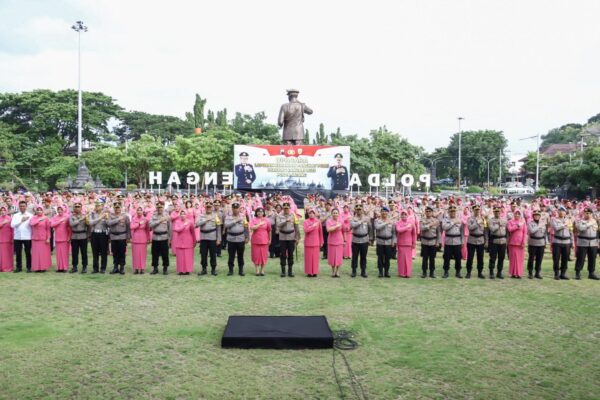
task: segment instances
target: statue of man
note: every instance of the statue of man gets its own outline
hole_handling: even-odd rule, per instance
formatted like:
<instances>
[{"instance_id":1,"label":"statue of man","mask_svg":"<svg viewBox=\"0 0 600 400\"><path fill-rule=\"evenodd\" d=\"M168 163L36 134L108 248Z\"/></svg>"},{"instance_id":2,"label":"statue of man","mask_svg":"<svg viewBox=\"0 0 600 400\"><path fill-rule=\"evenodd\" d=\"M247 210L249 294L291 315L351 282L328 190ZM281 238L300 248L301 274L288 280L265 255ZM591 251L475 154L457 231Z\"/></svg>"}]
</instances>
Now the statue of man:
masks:
<instances>
[{"instance_id":1,"label":"statue of man","mask_svg":"<svg viewBox=\"0 0 600 400\"><path fill-rule=\"evenodd\" d=\"M284 144L289 144L294 145L303 143L304 133L304 129L303 125L304 119L304 114L312 115L313 111L306 104L299 102L297 98L299 93L299 91L295 89L289 89L287 92L289 103L283 104L280 109L278 120L278 124L280 128L283 127L283 140Z\"/></svg>"}]
</instances>

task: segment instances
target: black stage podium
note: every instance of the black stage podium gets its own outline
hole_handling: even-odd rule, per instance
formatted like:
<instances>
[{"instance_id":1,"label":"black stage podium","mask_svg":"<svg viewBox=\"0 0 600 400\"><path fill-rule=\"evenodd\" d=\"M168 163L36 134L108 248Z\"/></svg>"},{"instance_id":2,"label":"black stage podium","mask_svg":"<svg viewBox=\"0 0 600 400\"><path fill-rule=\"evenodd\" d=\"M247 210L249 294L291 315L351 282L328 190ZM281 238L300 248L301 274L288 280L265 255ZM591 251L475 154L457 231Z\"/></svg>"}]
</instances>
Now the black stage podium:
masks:
<instances>
[{"instance_id":1,"label":"black stage podium","mask_svg":"<svg viewBox=\"0 0 600 400\"><path fill-rule=\"evenodd\" d=\"M332 348L334 343L333 335L325 316L230 316L222 338L221 344L223 348L240 348L249 349L253 348L274 349L321 349Z\"/></svg>"}]
</instances>

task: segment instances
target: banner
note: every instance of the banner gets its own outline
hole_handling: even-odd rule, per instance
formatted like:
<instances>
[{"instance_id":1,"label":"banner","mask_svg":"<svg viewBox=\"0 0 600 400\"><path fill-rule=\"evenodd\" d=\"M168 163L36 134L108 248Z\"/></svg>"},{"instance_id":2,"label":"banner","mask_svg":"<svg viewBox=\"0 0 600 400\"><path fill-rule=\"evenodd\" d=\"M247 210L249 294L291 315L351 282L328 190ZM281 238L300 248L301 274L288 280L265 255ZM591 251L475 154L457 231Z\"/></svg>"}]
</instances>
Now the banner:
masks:
<instances>
[{"instance_id":1,"label":"banner","mask_svg":"<svg viewBox=\"0 0 600 400\"><path fill-rule=\"evenodd\" d=\"M234 145L234 188L239 189L304 189L347 190L350 176L350 146L272 145Z\"/></svg>"}]
</instances>

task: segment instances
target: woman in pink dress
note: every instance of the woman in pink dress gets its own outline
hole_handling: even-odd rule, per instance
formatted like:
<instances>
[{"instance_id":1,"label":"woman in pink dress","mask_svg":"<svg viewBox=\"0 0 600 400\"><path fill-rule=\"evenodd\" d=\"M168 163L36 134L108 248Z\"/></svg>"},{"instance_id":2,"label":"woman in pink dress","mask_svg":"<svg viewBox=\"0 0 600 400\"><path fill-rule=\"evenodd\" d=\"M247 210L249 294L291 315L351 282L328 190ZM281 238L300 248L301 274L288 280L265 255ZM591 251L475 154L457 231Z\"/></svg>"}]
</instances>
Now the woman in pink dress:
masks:
<instances>
[{"instance_id":1,"label":"woman in pink dress","mask_svg":"<svg viewBox=\"0 0 600 400\"><path fill-rule=\"evenodd\" d=\"M172 229L176 236L174 242L172 245L175 251L176 261L176 270L179 275L188 275L193 272L194 258L194 248L196 243L195 238L194 224L187 218L185 210L181 210L179 214L179 218L175 220Z\"/></svg>"},{"instance_id":2,"label":"woman in pink dress","mask_svg":"<svg viewBox=\"0 0 600 400\"><path fill-rule=\"evenodd\" d=\"M251 259L255 266L255 270L256 276L264 276L264 270L268 255L268 250L271 240L271 222L265 217L264 208L260 207L255 210L255 217L251 220L249 228L251 233Z\"/></svg>"},{"instance_id":3,"label":"woman in pink dress","mask_svg":"<svg viewBox=\"0 0 600 400\"><path fill-rule=\"evenodd\" d=\"M134 270L134 274L143 274L145 270L147 252L147 248L150 238L149 222L150 218L144 216L144 209L140 206L136 208L136 213L132 218L130 227L131 231L132 255L132 266Z\"/></svg>"},{"instance_id":4,"label":"woman in pink dress","mask_svg":"<svg viewBox=\"0 0 600 400\"><path fill-rule=\"evenodd\" d=\"M14 266L13 255L14 250L13 243L13 230L10 225L11 221L11 216L7 212L7 208L3 205L0 209L0 272L11 272Z\"/></svg>"},{"instance_id":5,"label":"woman in pink dress","mask_svg":"<svg viewBox=\"0 0 600 400\"><path fill-rule=\"evenodd\" d=\"M400 214L400 219L396 224L397 256L398 276L405 278L410 278L412 271L412 261L413 259L412 254L413 250L416 246L417 229L413 220L409 220L407 210L402 210Z\"/></svg>"},{"instance_id":6,"label":"woman in pink dress","mask_svg":"<svg viewBox=\"0 0 600 400\"><path fill-rule=\"evenodd\" d=\"M331 216L326 222L326 229L328 233L327 255L328 263L332 269L332 277L340 277L339 273L339 269L343 262L343 249L345 242L345 235L343 229L343 222L339 214L339 209L332 209Z\"/></svg>"},{"instance_id":7,"label":"woman in pink dress","mask_svg":"<svg viewBox=\"0 0 600 400\"><path fill-rule=\"evenodd\" d=\"M351 259L352 255L352 231L350 228L350 220L352 219L352 215L349 210L349 206L344 204L341 215L343 226L343 230L345 234L346 239L345 243L343 247L343 259Z\"/></svg>"},{"instance_id":8,"label":"woman in pink dress","mask_svg":"<svg viewBox=\"0 0 600 400\"><path fill-rule=\"evenodd\" d=\"M50 224L54 231L56 266L56 272L61 273L66 273L69 267L70 242L71 238L71 229L69 223L69 217L65 214L64 206L57 206L57 214L50 220Z\"/></svg>"},{"instance_id":9,"label":"woman in pink dress","mask_svg":"<svg viewBox=\"0 0 600 400\"><path fill-rule=\"evenodd\" d=\"M324 242L323 237L321 222L316 216L315 212L312 208L308 213L308 219L303 222L303 229L305 234L304 243L304 260L305 272L308 277L317 277L319 270L320 249Z\"/></svg>"},{"instance_id":10,"label":"woman in pink dress","mask_svg":"<svg viewBox=\"0 0 600 400\"><path fill-rule=\"evenodd\" d=\"M525 220L522 218L522 214L520 210L516 210L512 219L508 220L507 230L509 233L508 245L509 265L509 271L511 278L521 279L524 272L524 266L525 244L527 240L527 229Z\"/></svg>"},{"instance_id":11,"label":"woman in pink dress","mask_svg":"<svg viewBox=\"0 0 600 400\"><path fill-rule=\"evenodd\" d=\"M50 268L52 263L51 258L50 237L51 233L50 228L50 222L47 216L44 215L42 206L37 206L35 209L35 214L30 220L32 244L31 249L31 270L34 272L44 272Z\"/></svg>"}]
</instances>

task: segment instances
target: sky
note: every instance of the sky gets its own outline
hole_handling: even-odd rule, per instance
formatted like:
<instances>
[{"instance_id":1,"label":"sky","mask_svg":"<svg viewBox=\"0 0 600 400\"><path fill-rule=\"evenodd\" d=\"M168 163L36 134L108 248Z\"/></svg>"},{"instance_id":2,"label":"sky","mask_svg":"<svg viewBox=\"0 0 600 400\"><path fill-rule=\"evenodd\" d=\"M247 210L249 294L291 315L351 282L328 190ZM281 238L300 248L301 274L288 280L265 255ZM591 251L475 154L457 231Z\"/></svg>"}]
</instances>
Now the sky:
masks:
<instances>
[{"instance_id":1,"label":"sky","mask_svg":"<svg viewBox=\"0 0 600 400\"><path fill-rule=\"evenodd\" d=\"M296 2L252 0L191 1L85 0L0 0L0 92L17 92L43 88L58 90L77 87L77 58L78 34L69 28L77 20L83 20L90 30L82 35L82 90L100 91L115 98L125 109L183 117L193 106L195 92L208 99L206 107L215 110L227 107L230 117L235 111L252 114L263 110L274 124L281 104L287 101L285 89L299 88L301 100L315 110L304 125L314 133L323 122L328 133L339 127L343 133L364 136L381 125L429 151L448 145L450 136L458 130L458 116L463 117L462 130L494 129L503 131L509 141L509 151L513 154L535 149L535 140L520 140L568 123L583 123L600 112L600 0L373 0L369 1L307 0Z\"/></svg>"}]
</instances>

